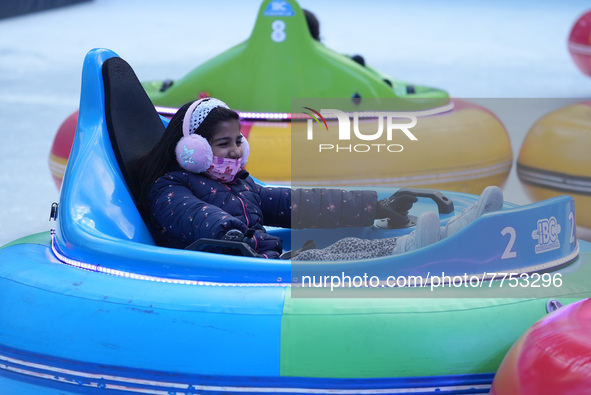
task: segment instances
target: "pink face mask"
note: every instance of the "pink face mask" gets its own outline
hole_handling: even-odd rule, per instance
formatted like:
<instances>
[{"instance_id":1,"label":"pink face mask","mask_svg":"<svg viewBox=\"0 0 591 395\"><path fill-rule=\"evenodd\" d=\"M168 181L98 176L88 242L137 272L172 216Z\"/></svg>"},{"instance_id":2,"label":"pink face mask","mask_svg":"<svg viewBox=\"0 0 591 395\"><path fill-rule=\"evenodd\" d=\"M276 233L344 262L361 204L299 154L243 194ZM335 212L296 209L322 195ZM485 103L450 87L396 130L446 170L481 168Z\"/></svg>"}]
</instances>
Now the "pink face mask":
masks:
<instances>
[{"instance_id":1,"label":"pink face mask","mask_svg":"<svg viewBox=\"0 0 591 395\"><path fill-rule=\"evenodd\" d=\"M211 178L226 183L232 181L242 166L242 158L235 159L216 157L218 156L213 156L212 165L204 172Z\"/></svg>"}]
</instances>

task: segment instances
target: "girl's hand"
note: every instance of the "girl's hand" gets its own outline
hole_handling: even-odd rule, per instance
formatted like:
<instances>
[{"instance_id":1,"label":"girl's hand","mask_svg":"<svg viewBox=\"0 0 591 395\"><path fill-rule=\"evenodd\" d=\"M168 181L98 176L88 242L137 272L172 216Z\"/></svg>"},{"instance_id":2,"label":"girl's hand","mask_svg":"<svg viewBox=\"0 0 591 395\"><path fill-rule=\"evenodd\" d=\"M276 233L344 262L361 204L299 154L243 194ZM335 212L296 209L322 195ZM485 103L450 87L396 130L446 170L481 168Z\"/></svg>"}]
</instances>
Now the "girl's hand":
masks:
<instances>
[{"instance_id":1,"label":"girl's hand","mask_svg":"<svg viewBox=\"0 0 591 395\"><path fill-rule=\"evenodd\" d=\"M376 212L376 216L378 219L387 218L389 219L388 224L391 228L403 227L409 222L408 213L412 206L418 199L416 196L408 195L397 196L393 195L391 197L378 201Z\"/></svg>"}]
</instances>

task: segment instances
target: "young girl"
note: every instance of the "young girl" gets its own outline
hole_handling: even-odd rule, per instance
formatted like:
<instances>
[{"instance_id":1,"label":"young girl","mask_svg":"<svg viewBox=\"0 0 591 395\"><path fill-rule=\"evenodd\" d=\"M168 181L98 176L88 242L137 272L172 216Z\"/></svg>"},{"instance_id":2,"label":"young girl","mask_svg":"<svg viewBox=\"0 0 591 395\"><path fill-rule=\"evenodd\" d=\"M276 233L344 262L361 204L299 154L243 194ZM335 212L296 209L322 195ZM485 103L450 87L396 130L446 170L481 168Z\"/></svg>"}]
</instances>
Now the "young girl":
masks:
<instances>
[{"instance_id":1,"label":"young girl","mask_svg":"<svg viewBox=\"0 0 591 395\"><path fill-rule=\"evenodd\" d=\"M378 202L376 191L350 191L317 188L292 190L280 187L264 187L256 183L243 168L247 162L249 151L248 142L240 132L239 115L218 99L207 98L185 104L173 117L163 136L150 153L140 160L140 209L152 223L157 244L168 247L183 248L202 238L246 241L260 258L278 258L282 252L282 240L266 232L264 226L315 228L331 228L351 226L370 226L376 218L389 218L391 222L404 218L417 198L406 196L395 199L385 199ZM313 250L300 254L299 259L358 259L408 251L431 243L447 235L446 230L439 228L439 219L436 213L430 212L419 216L416 230L409 235L391 239L347 241L347 256L333 254L335 249ZM496 191L494 199L490 199L491 193L486 190L473 208L449 223L462 223L472 219L484 212L500 208ZM358 250L351 250L353 245L358 246ZM248 231L250 237L242 239Z\"/></svg>"}]
</instances>

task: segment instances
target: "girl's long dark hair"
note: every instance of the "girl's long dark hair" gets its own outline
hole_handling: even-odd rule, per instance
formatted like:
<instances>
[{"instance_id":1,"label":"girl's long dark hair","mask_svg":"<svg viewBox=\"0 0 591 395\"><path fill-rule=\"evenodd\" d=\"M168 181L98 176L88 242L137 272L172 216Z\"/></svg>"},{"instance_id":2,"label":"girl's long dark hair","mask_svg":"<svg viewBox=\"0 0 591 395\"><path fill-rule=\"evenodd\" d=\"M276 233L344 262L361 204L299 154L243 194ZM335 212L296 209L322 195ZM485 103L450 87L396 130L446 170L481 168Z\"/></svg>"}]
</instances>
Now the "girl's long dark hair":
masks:
<instances>
[{"instance_id":1,"label":"girl's long dark hair","mask_svg":"<svg viewBox=\"0 0 591 395\"><path fill-rule=\"evenodd\" d=\"M139 206L141 212L147 219L150 208L150 203L148 199L149 191L156 180L168 172L181 169L176 159L175 150L177 143L183 136L182 128L183 120L188 109L193 103L193 101L182 106L175 114L170 121L161 139L148 154L144 155L138 162ZM215 126L218 122L233 120L239 121L239 116L235 111L221 107L215 107L207 116L195 132L201 135L210 142L214 132Z\"/></svg>"}]
</instances>

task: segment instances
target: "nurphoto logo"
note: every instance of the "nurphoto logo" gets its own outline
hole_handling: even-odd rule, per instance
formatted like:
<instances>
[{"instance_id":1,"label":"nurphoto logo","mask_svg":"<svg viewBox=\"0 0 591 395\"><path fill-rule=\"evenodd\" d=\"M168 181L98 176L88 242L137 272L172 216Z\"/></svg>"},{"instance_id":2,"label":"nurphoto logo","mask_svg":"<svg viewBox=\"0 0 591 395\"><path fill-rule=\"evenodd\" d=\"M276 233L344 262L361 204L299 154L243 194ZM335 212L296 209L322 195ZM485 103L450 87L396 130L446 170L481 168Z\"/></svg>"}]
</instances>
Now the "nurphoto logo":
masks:
<instances>
[{"instance_id":1,"label":"nurphoto logo","mask_svg":"<svg viewBox=\"0 0 591 395\"><path fill-rule=\"evenodd\" d=\"M408 113L392 112L356 112L348 113L335 109L323 109L317 111L309 107L302 107L311 112L304 112L311 117L307 121L307 140L314 141L314 121L319 127L322 133L329 132L329 126L325 118L338 120L336 125L331 124L331 130L334 126L338 127L338 142L332 143L318 143L318 152L324 152L328 151L337 152L400 152L405 148L400 144L392 142L395 136L399 136L401 131L411 142L419 139L409 130L417 124L417 116ZM360 122L367 121L373 119L377 119L377 131L360 131ZM353 136L358 140L374 143L344 144L344 142L351 142ZM377 143L378 139L384 141L384 133L386 143ZM364 129L367 129L369 122L364 122ZM409 121L400 122L405 119Z\"/></svg>"}]
</instances>

